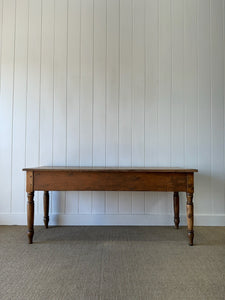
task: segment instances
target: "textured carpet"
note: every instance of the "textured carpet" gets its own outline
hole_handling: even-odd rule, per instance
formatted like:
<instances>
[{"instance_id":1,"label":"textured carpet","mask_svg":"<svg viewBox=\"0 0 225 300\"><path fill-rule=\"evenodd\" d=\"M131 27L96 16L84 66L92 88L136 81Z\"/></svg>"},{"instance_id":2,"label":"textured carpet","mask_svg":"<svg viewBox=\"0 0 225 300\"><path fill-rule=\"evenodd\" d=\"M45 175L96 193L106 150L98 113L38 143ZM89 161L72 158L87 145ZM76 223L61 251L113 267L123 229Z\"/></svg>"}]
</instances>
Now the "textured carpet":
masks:
<instances>
[{"instance_id":1,"label":"textured carpet","mask_svg":"<svg viewBox=\"0 0 225 300\"><path fill-rule=\"evenodd\" d=\"M170 227L51 227L47 230L39 226L35 227L34 245L27 245L26 227L20 226L0 226L0 296L1 300L64 299L174 299L225 299L225 227L195 227L195 246L189 247L185 227L176 230Z\"/></svg>"}]
</instances>

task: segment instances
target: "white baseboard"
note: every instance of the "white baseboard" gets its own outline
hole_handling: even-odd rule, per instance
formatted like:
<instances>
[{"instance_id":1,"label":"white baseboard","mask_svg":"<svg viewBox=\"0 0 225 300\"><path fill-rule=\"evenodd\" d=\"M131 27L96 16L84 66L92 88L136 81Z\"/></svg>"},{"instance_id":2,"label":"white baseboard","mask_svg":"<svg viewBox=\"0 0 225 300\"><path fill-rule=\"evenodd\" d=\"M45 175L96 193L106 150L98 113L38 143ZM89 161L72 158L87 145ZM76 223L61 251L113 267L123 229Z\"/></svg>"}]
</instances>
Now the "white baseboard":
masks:
<instances>
[{"instance_id":1,"label":"white baseboard","mask_svg":"<svg viewBox=\"0 0 225 300\"><path fill-rule=\"evenodd\" d=\"M162 214L148 214L143 215L139 214L131 215L114 215L94 214L90 215L86 214L81 215L71 214L50 214L50 220L49 225L71 226L76 225L103 226L114 226L118 225L131 226L173 226L173 215L169 214L162 215ZM225 214L215 215L197 214L194 218L194 225L199 226L225 226ZM0 213L0 225L27 225L27 217L25 213L18 214L14 214ZM34 224L37 225L43 225L43 215L39 214L36 214ZM180 225L186 225L186 215L180 215L181 220Z\"/></svg>"}]
</instances>

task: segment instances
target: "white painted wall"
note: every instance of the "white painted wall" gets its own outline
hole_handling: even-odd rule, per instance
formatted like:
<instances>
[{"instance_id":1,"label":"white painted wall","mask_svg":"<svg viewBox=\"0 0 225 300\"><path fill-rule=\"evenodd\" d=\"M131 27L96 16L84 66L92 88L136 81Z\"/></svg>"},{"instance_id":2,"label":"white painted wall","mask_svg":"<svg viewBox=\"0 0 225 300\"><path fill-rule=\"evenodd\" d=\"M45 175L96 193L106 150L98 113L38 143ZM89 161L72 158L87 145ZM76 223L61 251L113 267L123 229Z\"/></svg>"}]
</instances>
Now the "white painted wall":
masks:
<instances>
[{"instance_id":1,"label":"white painted wall","mask_svg":"<svg viewBox=\"0 0 225 300\"><path fill-rule=\"evenodd\" d=\"M195 223L205 225L225 225L225 134L224 125L225 107L224 103L225 87L225 0L41 0L0 0L0 224L26 224L25 174L21 171L23 167L46 165L116 166L177 166L199 168L199 173L196 177L195 210ZM173 224L171 193L91 192L55 192L51 194L50 224ZM42 195L37 192L35 197L36 207L35 224L42 224ZM185 224L185 195L181 195L182 224Z\"/></svg>"}]
</instances>

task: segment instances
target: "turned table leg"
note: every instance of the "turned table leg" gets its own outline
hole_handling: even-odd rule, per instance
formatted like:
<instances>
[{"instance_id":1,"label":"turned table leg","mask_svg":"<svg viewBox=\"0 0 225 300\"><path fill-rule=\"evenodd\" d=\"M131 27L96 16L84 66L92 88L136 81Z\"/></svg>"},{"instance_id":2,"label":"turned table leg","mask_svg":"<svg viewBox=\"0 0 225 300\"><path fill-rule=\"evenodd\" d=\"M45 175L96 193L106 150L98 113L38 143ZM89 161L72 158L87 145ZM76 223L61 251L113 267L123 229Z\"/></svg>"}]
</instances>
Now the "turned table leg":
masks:
<instances>
[{"instance_id":1,"label":"turned table leg","mask_svg":"<svg viewBox=\"0 0 225 300\"><path fill-rule=\"evenodd\" d=\"M27 204L27 220L28 230L27 232L29 244L32 244L34 232L33 226L34 222L34 202L33 200L34 196L34 192L28 192L27 195L28 199Z\"/></svg>"},{"instance_id":2,"label":"turned table leg","mask_svg":"<svg viewBox=\"0 0 225 300\"><path fill-rule=\"evenodd\" d=\"M178 229L179 227L180 220L179 215L179 194L178 192L174 192L173 200L174 206L174 220L175 228Z\"/></svg>"},{"instance_id":3,"label":"turned table leg","mask_svg":"<svg viewBox=\"0 0 225 300\"><path fill-rule=\"evenodd\" d=\"M194 233L193 226L193 197L193 193L187 193L187 201L186 205L187 215L187 221L188 231L189 245L192 246L193 244Z\"/></svg>"},{"instance_id":4,"label":"turned table leg","mask_svg":"<svg viewBox=\"0 0 225 300\"><path fill-rule=\"evenodd\" d=\"M49 218L49 193L48 191L44 191L43 201L44 207L44 216L43 221L44 219L45 228L48 228Z\"/></svg>"}]
</instances>

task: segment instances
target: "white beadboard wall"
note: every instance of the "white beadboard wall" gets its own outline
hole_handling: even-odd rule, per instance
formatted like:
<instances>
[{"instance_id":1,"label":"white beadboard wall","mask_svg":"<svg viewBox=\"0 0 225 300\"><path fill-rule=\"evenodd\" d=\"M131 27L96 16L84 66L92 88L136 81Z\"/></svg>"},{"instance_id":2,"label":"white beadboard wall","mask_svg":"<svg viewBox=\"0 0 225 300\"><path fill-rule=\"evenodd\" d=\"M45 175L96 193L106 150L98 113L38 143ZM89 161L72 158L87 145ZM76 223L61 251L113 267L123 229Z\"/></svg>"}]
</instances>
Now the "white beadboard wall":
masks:
<instances>
[{"instance_id":1,"label":"white beadboard wall","mask_svg":"<svg viewBox=\"0 0 225 300\"><path fill-rule=\"evenodd\" d=\"M104 166L176 166L198 168L200 173L195 176L195 225L225 225L225 75L225 0L16 0L0 0L0 224L26 224L25 175L21 168L43 165ZM172 193L128 192L51 192L50 224L71 225L173 225ZM42 224L42 193L35 193L35 224ZM185 195L181 195L181 223L186 225L185 208Z\"/></svg>"}]
</instances>

